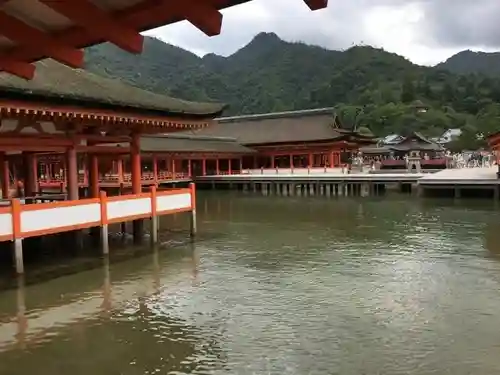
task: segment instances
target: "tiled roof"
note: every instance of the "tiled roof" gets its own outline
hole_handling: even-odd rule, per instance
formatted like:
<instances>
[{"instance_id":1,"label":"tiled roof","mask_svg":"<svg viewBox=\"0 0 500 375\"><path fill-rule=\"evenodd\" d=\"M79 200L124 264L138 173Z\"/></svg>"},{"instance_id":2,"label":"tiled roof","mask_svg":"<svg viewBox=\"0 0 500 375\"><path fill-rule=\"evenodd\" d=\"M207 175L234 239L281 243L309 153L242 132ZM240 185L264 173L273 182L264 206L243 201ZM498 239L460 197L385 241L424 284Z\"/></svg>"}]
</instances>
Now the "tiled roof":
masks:
<instances>
[{"instance_id":1,"label":"tiled roof","mask_svg":"<svg viewBox=\"0 0 500 375\"><path fill-rule=\"evenodd\" d=\"M207 128L197 131L196 134L203 135L232 137L242 144L248 145L252 145L276 143L299 142L330 140L344 137L348 132L344 129L339 129L341 126L338 120L334 115L334 108L323 108L319 109L243 116L220 118L215 120L215 124Z\"/></svg>"},{"instance_id":2,"label":"tiled roof","mask_svg":"<svg viewBox=\"0 0 500 375\"><path fill-rule=\"evenodd\" d=\"M70 102L77 105L88 106L96 105L126 108L138 111L154 111L166 115L181 116L214 117L220 114L225 106L218 103L201 103L191 102L153 93L142 89L137 88L120 80L107 78L79 69L73 69L52 60L45 60L37 63L36 75L33 80L28 81L5 73L0 73L0 96L5 97L13 97L23 99L33 99L56 100L64 104Z\"/></svg>"},{"instance_id":3,"label":"tiled roof","mask_svg":"<svg viewBox=\"0 0 500 375\"><path fill-rule=\"evenodd\" d=\"M255 151L238 143L235 139L231 138L198 136L182 134L170 134L161 136L145 136L141 137L141 151L146 153L159 152L167 152L171 153L186 152L224 153L241 154L247 154L254 153Z\"/></svg>"}]
</instances>

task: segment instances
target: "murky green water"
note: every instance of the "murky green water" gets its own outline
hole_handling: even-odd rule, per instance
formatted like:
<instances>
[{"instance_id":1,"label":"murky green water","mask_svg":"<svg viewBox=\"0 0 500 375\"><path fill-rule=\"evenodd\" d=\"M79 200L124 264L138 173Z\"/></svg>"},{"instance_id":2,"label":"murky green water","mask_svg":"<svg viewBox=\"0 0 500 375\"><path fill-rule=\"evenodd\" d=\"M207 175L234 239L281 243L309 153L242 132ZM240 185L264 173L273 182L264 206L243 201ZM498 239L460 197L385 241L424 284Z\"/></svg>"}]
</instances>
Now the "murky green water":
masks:
<instances>
[{"instance_id":1,"label":"murky green water","mask_svg":"<svg viewBox=\"0 0 500 375\"><path fill-rule=\"evenodd\" d=\"M198 213L201 238L195 245L185 245L110 265L103 262L103 267L0 293L0 373L49 375L178 374L323 374L495 375L500 373L500 328L500 213L487 202L417 201L405 197L376 199L275 198L222 194L204 197L199 193ZM188 223L180 217L164 221L163 228L181 228Z\"/></svg>"}]
</instances>

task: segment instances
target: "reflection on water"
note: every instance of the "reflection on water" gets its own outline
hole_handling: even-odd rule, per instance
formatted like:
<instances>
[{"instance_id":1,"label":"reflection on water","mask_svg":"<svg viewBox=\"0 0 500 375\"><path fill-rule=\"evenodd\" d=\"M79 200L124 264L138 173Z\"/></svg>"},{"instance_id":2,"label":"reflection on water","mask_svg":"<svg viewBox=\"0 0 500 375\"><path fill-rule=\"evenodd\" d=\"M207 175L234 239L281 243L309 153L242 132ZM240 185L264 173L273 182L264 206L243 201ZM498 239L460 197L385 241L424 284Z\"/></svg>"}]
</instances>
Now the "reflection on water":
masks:
<instances>
[{"instance_id":1,"label":"reflection on water","mask_svg":"<svg viewBox=\"0 0 500 375\"><path fill-rule=\"evenodd\" d=\"M457 374L500 374L500 361L497 356L500 334L495 328L500 307L500 213L486 203L461 203L388 199L344 199L259 197L248 195L198 195L200 239L194 244L158 249L138 258L111 264L103 259L101 267L33 285L25 285L21 278L17 289L2 292L0 299L0 374L7 374L192 374ZM186 217L178 216L163 219L164 238L187 225Z\"/></svg>"}]
</instances>

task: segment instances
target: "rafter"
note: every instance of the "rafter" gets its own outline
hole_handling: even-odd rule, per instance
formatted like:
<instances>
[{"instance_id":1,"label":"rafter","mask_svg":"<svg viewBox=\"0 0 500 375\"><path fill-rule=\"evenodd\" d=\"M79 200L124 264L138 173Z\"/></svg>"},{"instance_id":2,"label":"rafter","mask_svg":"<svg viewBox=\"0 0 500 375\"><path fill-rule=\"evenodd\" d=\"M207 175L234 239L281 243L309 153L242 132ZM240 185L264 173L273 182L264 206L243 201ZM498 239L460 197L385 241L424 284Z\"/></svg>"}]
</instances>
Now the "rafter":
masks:
<instances>
[{"instance_id":1,"label":"rafter","mask_svg":"<svg viewBox=\"0 0 500 375\"><path fill-rule=\"evenodd\" d=\"M213 5L203 1L204 0L184 0L175 4L176 8L172 9L172 1L163 0L163 5L175 13L183 16L197 28L208 36L212 36L219 35L221 31L223 16Z\"/></svg>"},{"instance_id":2,"label":"rafter","mask_svg":"<svg viewBox=\"0 0 500 375\"><path fill-rule=\"evenodd\" d=\"M35 65L21 61L12 60L6 57L0 57L0 71L4 71L19 77L30 80L34 77L35 71Z\"/></svg>"},{"instance_id":3,"label":"rafter","mask_svg":"<svg viewBox=\"0 0 500 375\"><path fill-rule=\"evenodd\" d=\"M0 33L9 39L19 44L27 46L34 50L38 51L47 57L51 57L61 62L74 68L81 67L83 63L83 51L69 47L52 39L50 36L39 30L26 24L18 19L6 14L0 10Z\"/></svg>"},{"instance_id":4,"label":"rafter","mask_svg":"<svg viewBox=\"0 0 500 375\"><path fill-rule=\"evenodd\" d=\"M104 37L119 47L131 53L141 53L143 48L143 36L133 29L122 23L114 19L115 18L102 10L94 4L87 0L38 0L57 12L63 15L77 24L83 27L93 36L99 38Z\"/></svg>"},{"instance_id":5,"label":"rafter","mask_svg":"<svg viewBox=\"0 0 500 375\"><path fill-rule=\"evenodd\" d=\"M118 25L138 32L173 23L186 19L208 35L216 35L220 33L222 18L219 10L232 6L234 1L224 0L143 0L143 1L126 9L114 12L104 16L112 18L113 22L103 25L100 19L96 28L93 24L94 20L89 23L85 22L84 27L76 26L50 34L45 34L34 28L49 44L36 42L29 38L30 43L18 43L19 45L3 52L0 56L0 69L25 78L31 78L33 74L28 74L28 64L21 65L12 63L18 60L24 62L33 62L48 56L54 57L54 49L62 51L72 48L82 48L108 40L127 50L135 49L137 41L127 41L133 45L124 46L124 40L117 40L125 37L116 35L117 31L110 30L111 26ZM328 0L303 0L313 11L327 6ZM78 1L58 0L65 3L69 2L75 5ZM73 22L77 24L83 24L74 17ZM251 0L241 0L237 3L247 2ZM41 0L48 5L49 0ZM4 26L0 19L0 27ZM67 64L73 66L76 64ZM54 48L56 44L58 48Z\"/></svg>"},{"instance_id":6,"label":"rafter","mask_svg":"<svg viewBox=\"0 0 500 375\"><path fill-rule=\"evenodd\" d=\"M314 11L317 10L326 8L328 5L328 0L304 0L304 1L309 8Z\"/></svg>"}]
</instances>

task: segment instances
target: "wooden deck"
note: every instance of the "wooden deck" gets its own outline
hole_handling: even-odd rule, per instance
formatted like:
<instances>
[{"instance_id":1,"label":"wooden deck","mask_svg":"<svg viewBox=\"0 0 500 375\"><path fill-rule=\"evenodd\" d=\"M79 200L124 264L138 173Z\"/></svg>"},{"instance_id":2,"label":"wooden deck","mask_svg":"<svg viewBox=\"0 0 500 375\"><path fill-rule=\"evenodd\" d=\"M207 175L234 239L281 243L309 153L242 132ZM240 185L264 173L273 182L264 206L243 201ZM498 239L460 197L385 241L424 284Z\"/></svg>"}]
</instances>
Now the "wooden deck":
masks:
<instances>
[{"instance_id":1,"label":"wooden deck","mask_svg":"<svg viewBox=\"0 0 500 375\"><path fill-rule=\"evenodd\" d=\"M196 178L197 182L218 184L231 183L270 183L274 182L281 183L312 183L316 182L329 183L392 183L415 183L424 187L430 185L449 185L500 185L500 180L496 177L497 167L493 167L477 168L447 169L433 173L408 173L404 171L394 172L377 171L373 174L368 171L358 172L354 171L348 174L345 170L325 168L310 169L250 170L240 174L201 176Z\"/></svg>"},{"instance_id":2,"label":"wooden deck","mask_svg":"<svg viewBox=\"0 0 500 375\"><path fill-rule=\"evenodd\" d=\"M424 187L430 185L466 185L470 186L491 185L500 185L500 181L497 177L497 166L492 167L476 168L448 169L432 174L426 175L419 179L418 184Z\"/></svg>"}]
</instances>

